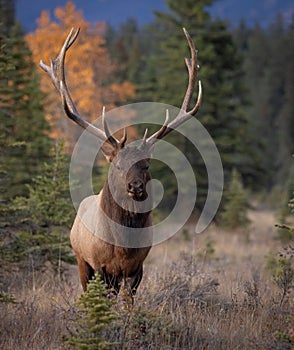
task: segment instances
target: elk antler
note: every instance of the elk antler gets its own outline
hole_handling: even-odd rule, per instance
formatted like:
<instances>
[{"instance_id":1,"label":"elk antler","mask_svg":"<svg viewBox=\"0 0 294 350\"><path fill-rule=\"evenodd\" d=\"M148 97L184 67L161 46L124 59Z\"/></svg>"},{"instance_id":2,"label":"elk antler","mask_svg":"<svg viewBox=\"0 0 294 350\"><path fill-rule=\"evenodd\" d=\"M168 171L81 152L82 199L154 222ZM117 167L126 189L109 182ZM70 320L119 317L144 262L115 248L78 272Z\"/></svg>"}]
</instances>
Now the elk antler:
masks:
<instances>
[{"instance_id":1,"label":"elk antler","mask_svg":"<svg viewBox=\"0 0 294 350\"><path fill-rule=\"evenodd\" d=\"M145 134L145 142L148 146L152 146L156 142L167 135L186 121L195 116L200 106L202 98L202 87L200 79L198 84L199 84L198 96L197 101L193 108L189 112L188 110L193 94L197 78L197 73L199 67L197 63L197 51L191 38L188 32L183 28L184 33L188 42L191 54L191 59L185 58L185 62L188 70L189 76L188 86L181 108L181 110L174 120L168 123L169 117L168 110L167 110L165 122L160 129L148 138L147 139Z\"/></svg>"},{"instance_id":2,"label":"elk antler","mask_svg":"<svg viewBox=\"0 0 294 350\"><path fill-rule=\"evenodd\" d=\"M107 143L116 149L123 148L127 139L126 131L124 128L124 135L120 141L111 135L108 128L105 117L105 108L103 108L102 116L102 120L104 131L96 127L84 119L82 117L78 112L73 102L69 92L67 86L65 78L64 65L66 53L75 41L80 31L79 27L73 35L74 28L72 28L63 45L58 55L55 60L50 60L51 63L50 66L45 65L41 59L40 64L42 69L48 73L55 87L59 92L61 96L62 102L66 115L76 123L80 126L85 129L92 134L98 137L102 141Z\"/></svg>"}]
</instances>

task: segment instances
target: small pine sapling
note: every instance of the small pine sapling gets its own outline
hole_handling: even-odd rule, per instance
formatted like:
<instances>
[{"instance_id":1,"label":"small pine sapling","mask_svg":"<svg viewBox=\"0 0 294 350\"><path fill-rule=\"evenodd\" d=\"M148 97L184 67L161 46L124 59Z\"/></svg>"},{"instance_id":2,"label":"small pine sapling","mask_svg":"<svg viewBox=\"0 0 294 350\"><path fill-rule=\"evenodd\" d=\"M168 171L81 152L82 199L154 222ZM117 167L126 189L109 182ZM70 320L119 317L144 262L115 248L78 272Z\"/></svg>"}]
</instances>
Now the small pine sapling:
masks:
<instances>
[{"instance_id":1,"label":"small pine sapling","mask_svg":"<svg viewBox=\"0 0 294 350\"><path fill-rule=\"evenodd\" d=\"M231 229L234 229L240 227L245 227L245 228L249 225L250 221L247 215L248 205L246 193L243 187L241 177L237 170L233 169L232 173L231 180L228 190L224 194L224 198L225 202L224 206L224 210L222 214L222 221L225 226Z\"/></svg>"},{"instance_id":2,"label":"small pine sapling","mask_svg":"<svg viewBox=\"0 0 294 350\"><path fill-rule=\"evenodd\" d=\"M85 350L104 349L111 349L115 344L107 340L107 335L106 331L108 327L111 327L112 322L119 318L113 310L113 306L115 301L106 297L107 293L106 286L97 273L94 280L89 281L87 292L82 294L77 304L77 318L74 324L74 330L69 338L65 342L73 346L77 349Z\"/></svg>"}]
</instances>

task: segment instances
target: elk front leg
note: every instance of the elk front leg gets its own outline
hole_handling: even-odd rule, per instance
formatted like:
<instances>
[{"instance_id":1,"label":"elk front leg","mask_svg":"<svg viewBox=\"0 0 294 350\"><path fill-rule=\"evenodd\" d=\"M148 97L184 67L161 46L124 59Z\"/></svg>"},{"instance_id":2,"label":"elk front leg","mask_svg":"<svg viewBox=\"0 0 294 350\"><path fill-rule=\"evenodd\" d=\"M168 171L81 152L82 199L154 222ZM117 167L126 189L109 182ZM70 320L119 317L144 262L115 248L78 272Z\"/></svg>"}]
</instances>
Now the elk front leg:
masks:
<instances>
[{"instance_id":1,"label":"elk front leg","mask_svg":"<svg viewBox=\"0 0 294 350\"><path fill-rule=\"evenodd\" d=\"M95 274L94 270L83 258L77 257L78 267L79 267L80 279L84 293L85 292L87 291L87 284L90 280L94 278Z\"/></svg>"},{"instance_id":2,"label":"elk front leg","mask_svg":"<svg viewBox=\"0 0 294 350\"><path fill-rule=\"evenodd\" d=\"M110 293L116 296L118 295L120 288L120 279L116 276L114 276L108 273L107 272L105 267L102 267L102 272L101 277Z\"/></svg>"},{"instance_id":3,"label":"elk front leg","mask_svg":"<svg viewBox=\"0 0 294 350\"><path fill-rule=\"evenodd\" d=\"M142 279L143 275L143 266L141 266L139 270L138 271L138 272L133 281L131 287L131 291L133 295L135 295L138 287Z\"/></svg>"}]
</instances>

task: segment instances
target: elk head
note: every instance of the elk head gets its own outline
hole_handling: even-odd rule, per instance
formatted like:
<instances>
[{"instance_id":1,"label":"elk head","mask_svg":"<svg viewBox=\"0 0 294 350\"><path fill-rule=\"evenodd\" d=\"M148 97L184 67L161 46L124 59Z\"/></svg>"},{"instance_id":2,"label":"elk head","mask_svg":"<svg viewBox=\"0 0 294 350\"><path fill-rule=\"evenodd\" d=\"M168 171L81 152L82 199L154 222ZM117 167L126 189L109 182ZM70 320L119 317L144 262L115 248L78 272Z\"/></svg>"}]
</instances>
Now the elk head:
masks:
<instances>
[{"instance_id":1,"label":"elk head","mask_svg":"<svg viewBox=\"0 0 294 350\"><path fill-rule=\"evenodd\" d=\"M146 188L146 186L151 177L149 171L149 164L150 156L148 150L133 146L125 146L113 160L109 177L109 182L116 184L116 189L119 196L123 198L127 195L128 197L137 201L142 201L148 198L148 194Z\"/></svg>"},{"instance_id":2,"label":"elk head","mask_svg":"<svg viewBox=\"0 0 294 350\"><path fill-rule=\"evenodd\" d=\"M119 141L110 132L106 121L104 108L102 114L102 120L103 130L91 124L83 118L78 112L73 102L67 87L64 70L64 65L66 53L76 39L79 33L79 28L74 34L74 28L72 28L62 47L60 52L55 60L51 60L51 66L45 65L41 60L40 65L50 76L55 88L59 91L64 109L67 116L83 128L100 139L103 143L102 147L102 151L108 161L112 164L111 171L109 178L116 188L122 198L127 197L137 201L144 201L148 196L146 186L150 179L150 175L148 169L151 152L155 143L183 123L194 116L197 112L201 104L202 92L201 83L199 80L199 89L197 101L192 109L188 110L196 84L198 67L197 62L197 52L190 36L187 31L183 28L191 53L191 58L185 60L189 75L188 87L179 114L170 123L168 111L166 113L166 118L161 128L149 137L147 128L143 138L139 146L126 145L127 137L126 128L122 137Z\"/></svg>"}]
</instances>

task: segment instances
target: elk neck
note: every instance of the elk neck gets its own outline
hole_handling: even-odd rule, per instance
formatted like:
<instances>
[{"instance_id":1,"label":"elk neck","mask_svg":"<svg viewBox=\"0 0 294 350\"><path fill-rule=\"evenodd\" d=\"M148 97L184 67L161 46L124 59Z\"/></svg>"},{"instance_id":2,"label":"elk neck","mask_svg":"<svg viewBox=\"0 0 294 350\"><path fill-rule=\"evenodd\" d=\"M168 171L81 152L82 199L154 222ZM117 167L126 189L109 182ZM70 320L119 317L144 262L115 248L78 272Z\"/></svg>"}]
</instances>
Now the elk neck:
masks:
<instances>
[{"instance_id":1,"label":"elk neck","mask_svg":"<svg viewBox=\"0 0 294 350\"><path fill-rule=\"evenodd\" d=\"M140 206L142 209L142 202L138 202L129 197L126 192L124 195L116 193L117 197L122 206L119 205L113 197L109 187L107 179L103 187L101 202L101 208L107 216L113 220L121 225L128 227L137 228L143 228L148 226L147 221L151 214L151 210L146 212L140 212ZM153 199L149 198L145 202L149 202Z\"/></svg>"}]
</instances>

